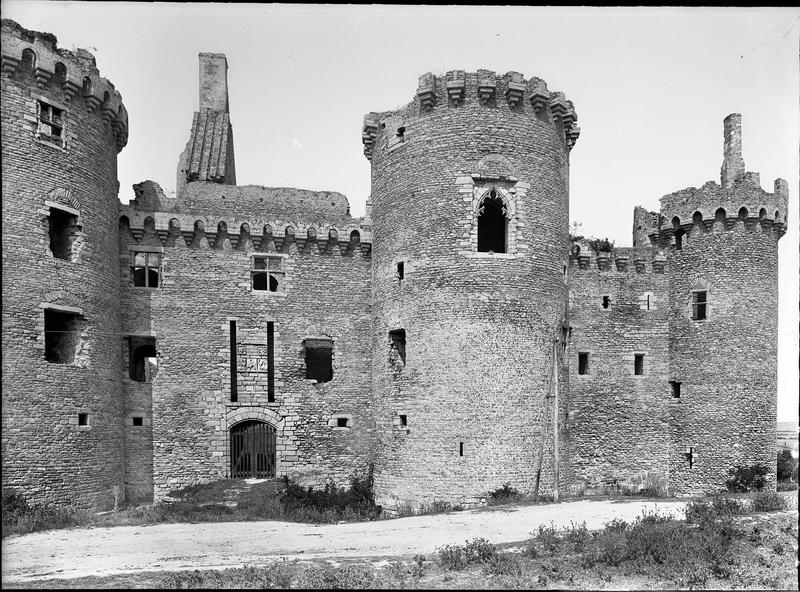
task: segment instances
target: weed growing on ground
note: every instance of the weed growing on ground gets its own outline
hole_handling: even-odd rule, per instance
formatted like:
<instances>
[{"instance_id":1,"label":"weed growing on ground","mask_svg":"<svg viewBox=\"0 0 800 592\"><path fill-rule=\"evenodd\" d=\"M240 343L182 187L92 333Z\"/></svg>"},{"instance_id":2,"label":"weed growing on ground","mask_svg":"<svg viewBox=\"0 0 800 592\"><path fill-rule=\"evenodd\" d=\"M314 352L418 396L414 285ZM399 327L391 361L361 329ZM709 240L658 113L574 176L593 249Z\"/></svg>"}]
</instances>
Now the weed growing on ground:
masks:
<instances>
[{"instance_id":1,"label":"weed growing on ground","mask_svg":"<svg viewBox=\"0 0 800 592\"><path fill-rule=\"evenodd\" d=\"M503 486L487 493L487 504L490 506L500 505L512 502L520 498L520 492L515 488L510 486L507 482Z\"/></svg>"},{"instance_id":2,"label":"weed growing on ground","mask_svg":"<svg viewBox=\"0 0 800 592\"><path fill-rule=\"evenodd\" d=\"M778 511L786 509L786 502L784 498L777 493L771 492L759 492L751 499L751 507L753 512L763 512Z\"/></svg>"}]
</instances>

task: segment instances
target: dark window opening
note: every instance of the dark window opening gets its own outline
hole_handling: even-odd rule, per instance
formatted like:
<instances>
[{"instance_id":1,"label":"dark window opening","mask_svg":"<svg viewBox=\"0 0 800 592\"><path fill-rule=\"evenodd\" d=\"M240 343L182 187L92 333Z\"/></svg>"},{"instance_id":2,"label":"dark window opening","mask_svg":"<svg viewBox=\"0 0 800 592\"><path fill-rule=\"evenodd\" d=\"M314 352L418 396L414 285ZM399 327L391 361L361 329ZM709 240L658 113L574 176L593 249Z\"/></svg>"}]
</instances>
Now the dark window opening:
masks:
<instances>
[{"instance_id":1,"label":"dark window opening","mask_svg":"<svg viewBox=\"0 0 800 592\"><path fill-rule=\"evenodd\" d=\"M274 322L267 322L267 345L268 367L268 402L275 402L275 373L274 350Z\"/></svg>"},{"instance_id":2,"label":"dark window opening","mask_svg":"<svg viewBox=\"0 0 800 592\"><path fill-rule=\"evenodd\" d=\"M635 354L634 367L634 375L643 375L644 363L644 354Z\"/></svg>"},{"instance_id":3,"label":"dark window opening","mask_svg":"<svg viewBox=\"0 0 800 592\"><path fill-rule=\"evenodd\" d=\"M583 375L588 374L589 360L589 353L584 353L582 352L578 354L579 361L578 374Z\"/></svg>"},{"instance_id":4,"label":"dark window opening","mask_svg":"<svg viewBox=\"0 0 800 592\"><path fill-rule=\"evenodd\" d=\"M459 442L459 456L463 457L464 455L464 442Z\"/></svg>"},{"instance_id":5,"label":"dark window opening","mask_svg":"<svg viewBox=\"0 0 800 592\"><path fill-rule=\"evenodd\" d=\"M390 359L393 363L393 365L400 365L400 367L404 367L406 363L406 334L404 329L399 329L395 330L389 331L390 345ZM396 362L399 357L399 364Z\"/></svg>"},{"instance_id":6,"label":"dark window opening","mask_svg":"<svg viewBox=\"0 0 800 592\"><path fill-rule=\"evenodd\" d=\"M279 292L283 291L283 281L285 277L284 257L276 257L254 256L252 260L251 276L253 290L267 291L272 292Z\"/></svg>"},{"instance_id":7,"label":"dark window opening","mask_svg":"<svg viewBox=\"0 0 800 592\"><path fill-rule=\"evenodd\" d=\"M134 416L132 419L132 425L138 427L144 426L143 425L143 417L139 416Z\"/></svg>"},{"instance_id":8,"label":"dark window opening","mask_svg":"<svg viewBox=\"0 0 800 592\"><path fill-rule=\"evenodd\" d=\"M134 252L134 264L132 267L133 285L136 287L159 288L159 281L161 273L161 254L153 252Z\"/></svg>"},{"instance_id":9,"label":"dark window opening","mask_svg":"<svg viewBox=\"0 0 800 592\"><path fill-rule=\"evenodd\" d=\"M404 137L404 135L406 128L403 126L402 126L397 129L397 137L402 138Z\"/></svg>"},{"instance_id":10,"label":"dark window opening","mask_svg":"<svg viewBox=\"0 0 800 592\"><path fill-rule=\"evenodd\" d=\"M72 245L77 233L77 216L68 212L51 207L48 219L49 229L50 249L54 257L70 261L72 257Z\"/></svg>"},{"instance_id":11,"label":"dark window opening","mask_svg":"<svg viewBox=\"0 0 800 592\"><path fill-rule=\"evenodd\" d=\"M45 309L44 313L45 319L45 357L47 361L52 363L67 364L73 363L80 343L82 326L82 318L78 314Z\"/></svg>"},{"instance_id":12,"label":"dark window opening","mask_svg":"<svg viewBox=\"0 0 800 592\"><path fill-rule=\"evenodd\" d=\"M133 380L139 382L151 382L155 375L157 370L157 362L156 343L155 338L145 338L131 337L129 345L129 377Z\"/></svg>"},{"instance_id":13,"label":"dark window opening","mask_svg":"<svg viewBox=\"0 0 800 592\"><path fill-rule=\"evenodd\" d=\"M344 428L348 427L348 418L344 417L340 417L338 418L337 419L337 427Z\"/></svg>"},{"instance_id":14,"label":"dark window opening","mask_svg":"<svg viewBox=\"0 0 800 592\"><path fill-rule=\"evenodd\" d=\"M610 302L610 297L606 295L602 297L602 306L604 309L608 309Z\"/></svg>"},{"instance_id":15,"label":"dark window opening","mask_svg":"<svg viewBox=\"0 0 800 592\"><path fill-rule=\"evenodd\" d=\"M306 339L304 343L306 367L306 378L315 380L318 382L327 382L331 380L333 376L332 360L333 350L333 342L329 340L319 339Z\"/></svg>"},{"instance_id":16,"label":"dark window opening","mask_svg":"<svg viewBox=\"0 0 800 592\"><path fill-rule=\"evenodd\" d=\"M237 335L237 325L235 320L230 320L229 325L230 369L230 402L238 402L238 380Z\"/></svg>"},{"instance_id":17,"label":"dark window opening","mask_svg":"<svg viewBox=\"0 0 800 592\"><path fill-rule=\"evenodd\" d=\"M402 427L406 427L407 425L407 415L403 414L400 414L399 416L400 426Z\"/></svg>"},{"instance_id":18,"label":"dark window opening","mask_svg":"<svg viewBox=\"0 0 800 592\"><path fill-rule=\"evenodd\" d=\"M675 381L670 381L670 384L673 398L680 398L681 394L681 382Z\"/></svg>"},{"instance_id":19,"label":"dark window opening","mask_svg":"<svg viewBox=\"0 0 800 592\"><path fill-rule=\"evenodd\" d=\"M696 291L692 293L692 320L702 320L706 319L707 307L707 291Z\"/></svg>"},{"instance_id":20,"label":"dark window opening","mask_svg":"<svg viewBox=\"0 0 800 592\"><path fill-rule=\"evenodd\" d=\"M489 196L484 200L478 216L478 240L477 251L483 252L506 253L506 237L508 222L503 210L503 202L492 189Z\"/></svg>"},{"instance_id":21,"label":"dark window opening","mask_svg":"<svg viewBox=\"0 0 800 592\"><path fill-rule=\"evenodd\" d=\"M682 250L682 245L684 233L685 232L681 230L675 232L675 246L676 250Z\"/></svg>"},{"instance_id":22,"label":"dark window opening","mask_svg":"<svg viewBox=\"0 0 800 592\"><path fill-rule=\"evenodd\" d=\"M689 468L693 468L693 465L696 459L696 455L695 455L693 447L688 447L685 452L684 455L685 456L689 466Z\"/></svg>"},{"instance_id":23,"label":"dark window opening","mask_svg":"<svg viewBox=\"0 0 800 592\"><path fill-rule=\"evenodd\" d=\"M649 310L650 310L650 294L646 295L646 309Z\"/></svg>"},{"instance_id":24,"label":"dark window opening","mask_svg":"<svg viewBox=\"0 0 800 592\"><path fill-rule=\"evenodd\" d=\"M86 413L79 413L78 416L78 425L81 426L87 426L88 424L88 414Z\"/></svg>"},{"instance_id":25,"label":"dark window opening","mask_svg":"<svg viewBox=\"0 0 800 592\"><path fill-rule=\"evenodd\" d=\"M39 126L38 131L39 137L48 141L61 145L63 138L64 115L63 110L55 107L47 103L39 101Z\"/></svg>"},{"instance_id":26,"label":"dark window opening","mask_svg":"<svg viewBox=\"0 0 800 592\"><path fill-rule=\"evenodd\" d=\"M399 280L403 280L404 278L404 261L403 263L402 261L397 263L397 276Z\"/></svg>"}]
</instances>

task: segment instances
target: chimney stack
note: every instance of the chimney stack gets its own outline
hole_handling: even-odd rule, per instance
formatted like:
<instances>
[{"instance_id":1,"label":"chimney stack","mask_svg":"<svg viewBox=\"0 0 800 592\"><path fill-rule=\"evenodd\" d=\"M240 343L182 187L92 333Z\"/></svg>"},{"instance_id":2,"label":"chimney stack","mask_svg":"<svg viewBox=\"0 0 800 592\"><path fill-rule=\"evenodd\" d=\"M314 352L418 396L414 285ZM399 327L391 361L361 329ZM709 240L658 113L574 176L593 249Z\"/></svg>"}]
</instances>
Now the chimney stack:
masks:
<instances>
[{"instance_id":1,"label":"chimney stack","mask_svg":"<svg viewBox=\"0 0 800 592\"><path fill-rule=\"evenodd\" d=\"M229 113L228 101L227 72L228 67L225 55L220 53L199 53L199 110L209 109Z\"/></svg>"},{"instance_id":2,"label":"chimney stack","mask_svg":"<svg viewBox=\"0 0 800 592\"><path fill-rule=\"evenodd\" d=\"M721 186L728 188L738 181L744 176L745 166L742 156L741 113L734 113L727 116L724 121L724 157L721 169Z\"/></svg>"}]
</instances>

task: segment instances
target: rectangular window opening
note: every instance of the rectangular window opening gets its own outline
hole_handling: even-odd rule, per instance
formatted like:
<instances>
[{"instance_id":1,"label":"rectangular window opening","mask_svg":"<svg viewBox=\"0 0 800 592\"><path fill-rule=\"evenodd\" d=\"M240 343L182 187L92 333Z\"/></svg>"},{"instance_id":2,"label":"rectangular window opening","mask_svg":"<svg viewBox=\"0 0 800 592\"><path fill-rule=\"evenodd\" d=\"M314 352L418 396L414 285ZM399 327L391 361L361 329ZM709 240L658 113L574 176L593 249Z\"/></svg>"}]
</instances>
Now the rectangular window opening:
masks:
<instances>
[{"instance_id":1,"label":"rectangular window opening","mask_svg":"<svg viewBox=\"0 0 800 592\"><path fill-rule=\"evenodd\" d=\"M134 416L132 419L132 425L136 427L140 427L143 426L143 417L139 416Z\"/></svg>"},{"instance_id":2,"label":"rectangular window opening","mask_svg":"<svg viewBox=\"0 0 800 592\"><path fill-rule=\"evenodd\" d=\"M673 399L674 398L680 398L681 394L681 382L675 381L670 381L671 390Z\"/></svg>"},{"instance_id":3,"label":"rectangular window opening","mask_svg":"<svg viewBox=\"0 0 800 592\"><path fill-rule=\"evenodd\" d=\"M643 375L644 365L644 354L635 354L634 367L634 375Z\"/></svg>"},{"instance_id":4,"label":"rectangular window opening","mask_svg":"<svg viewBox=\"0 0 800 592\"><path fill-rule=\"evenodd\" d=\"M407 425L407 415L403 414L400 414L399 416L400 426L402 427L406 427Z\"/></svg>"},{"instance_id":5,"label":"rectangular window opening","mask_svg":"<svg viewBox=\"0 0 800 592\"><path fill-rule=\"evenodd\" d=\"M349 427L348 424L348 418L344 417L341 417L337 418L337 427L344 428Z\"/></svg>"},{"instance_id":6,"label":"rectangular window opening","mask_svg":"<svg viewBox=\"0 0 800 592\"><path fill-rule=\"evenodd\" d=\"M707 291L692 291L692 320L702 320L706 319L707 307Z\"/></svg>"},{"instance_id":7,"label":"rectangular window opening","mask_svg":"<svg viewBox=\"0 0 800 592\"><path fill-rule=\"evenodd\" d=\"M696 461L696 454L693 447L687 447L684 455L688 463L689 468L691 469Z\"/></svg>"},{"instance_id":8,"label":"rectangular window opening","mask_svg":"<svg viewBox=\"0 0 800 592\"><path fill-rule=\"evenodd\" d=\"M39 101L38 106L39 110L38 133L38 137L63 147L64 134L63 132L65 116L63 110L43 101Z\"/></svg>"},{"instance_id":9,"label":"rectangular window opening","mask_svg":"<svg viewBox=\"0 0 800 592\"><path fill-rule=\"evenodd\" d=\"M44 310L45 329L45 357L48 362L62 364L72 364L79 348L83 326L83 319L79 314L47 309Z\"/></svg>"},{"instance_id":10,"label":"rectangular window opening","mask_svg":"<svg viewBox=\"0 0 800 592\"><path fill-rule=\"evenodd\" d=\"M578 369L578 375L584 375L588 374L589 366L589 353L584 352L580 352L578 355L579 360Z\"/></svg>"},{"instance_id":11,"label":"rectangular window opening","mask_svg":"<svg viewBox=\"0 0 800 592\"><path fill-rule=\"evenodd\" d=\"M229 345L230 349L230 398L231 402L238 402L238 369L237 346L237 325L235 320L230 320L229 325L230 341Z\"/></svg>"},{"instance_id":12,"label":"rectangular window opening","mask_svg":"<svg viewBox=\"0 0 800 592\"><path fill-rule=\"evenodd\" d=\"M134 252L134 263L131 269L133 280L134 287L158 288L160 283L162 258L161 253L151 252Z\"/></svg>"},{"instance_id":13,"label":"rectangular window opening","mask_svg":"<svg viewBox=\"0 0 800 592\"><path fill-rule=\"evenodd\" d=\"M605 294L602 298L602 307L607 310L610 304L610 297L606 295Z\"/></svg>"},{"instance_id":14,"label":"rectangular window opening","mask_svg":"<svg viewBox=\"0 0 800 592\"><path fill-rule=\"evenodd\" d=\"M143 382L147 383L151 382L157 373L158 363L155 338L151 337L131 337L129 340L129 378L137 382Z\"/></svg>"},{"instance_id":15,"label":"rectangular window opening","mask_svg":"<svg viewBox=\"0 0 800 592\"><path fill-rule=\"evenodd\" d=\"M69 212L51 207L48 219L49 245L51 251L54 257L69 261L72 259L72 247L78 232L77 216Z\"/></svg>"},{"instance_id":16,"label":"rectangular window opening","mask_svg":"<svg viewBox=\"0 0 800 592\"><path fill-rule=\"evenodd\" d=\"M81 426L87 426L88 424L88 413L79 413L78 416L78 425Z\"/></svg>"},{"instance_id":17,"label":"rectangular window opening","mask_svg":"<svg viewBox=\"0 0 800 592\"><path fill-rule=\"evenodd\" d=\"M402 261L397 263L397 276L399 280L403 280L404 278L404 261L403 263Z\"/></svg>"},{"instance_id":18,"label":"rectangular window opening","mask_svg":"<svg viewBox=\"0 0 800 592\"><path fill-rule=\"evenodd\" d=\"M253 256L251 262L251 279L252 289L256 291L284 292L285 268L285 258L274 256Z\"/></svg>"},{"instance_id":19,"label":"rectangular window opening","mask_svg":"<svg viewBox=\"0 0 800 592\"><path fill-rule=\"evenodd\" d=\"M462 457L464 456L464 442L459 442L459 456Z\"/></svg>"},{"instance_id":20,"label":"rectangular window opening","mask_svg":"<svg viewBox=\"0 0 800 592\"><path fill-rule=\"evenodd\" d=\"M390 346L390 361L393 367L401 368L405 366L406 362L406 334L404 329L389 330Z\"/></svg>"},{"instance_id":21,"label":"rectangular window opening","mask_svg":"<svg viewBox=\"0 0 800 592\"><path fill-rule=\"evenodd\" d=\"M306 367L306 378L315 380L319 383L327 382L332 380L333 374L332 362L333 350L333 341L326 339L305 339L304 344Z\"/></svg>"}]
</instances>

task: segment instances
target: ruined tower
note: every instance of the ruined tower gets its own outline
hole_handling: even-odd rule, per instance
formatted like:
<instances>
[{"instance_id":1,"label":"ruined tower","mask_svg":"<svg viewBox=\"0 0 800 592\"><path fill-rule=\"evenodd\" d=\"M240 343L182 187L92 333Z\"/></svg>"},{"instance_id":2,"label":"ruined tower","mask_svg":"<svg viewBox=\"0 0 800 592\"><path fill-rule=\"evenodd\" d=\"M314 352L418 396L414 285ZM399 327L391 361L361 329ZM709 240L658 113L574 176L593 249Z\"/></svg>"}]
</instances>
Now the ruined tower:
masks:
<instances>
[{"instance_id":1,"label":"ruined tower","mask_svg":"<svg viewBox=\"0 0 800 592\"><path fill-rule=\"evenodd\" d=\"M508 483L524 492L533 490L542 431L548 424L547 399L552 371L553 340L560 334L567 296L569 152L579 134L574 108L562 93L549 93L544 81L512 72L502 75L484 69L474 73L453 70L442 77L423 74L413 102L395 111L367 114L363 129L364 152L372 164L373 282L373 396L377 437L375 489L377 502L388 508L444 501L471 505L488 491ZM552 436L543 465L543 491L552 488Z\"/></svg>"},{"instance_id":2,"label":"ruined tower","mask_svg":"<svg viewBox=\"0 0 800 592\"><path fill-rule=\"evenodd\" d=\"M119 319L119 269L117 219L117 154L127 143L128 115L114 86L100 75L93 56L82 49L74 53L57 47L54 35L26 30L13 21L2 20L2 79L3 359L2 453L4 487L24 487L27 496L35 501L52 501L98 508L113 506L115 487L122 488L124 456L121 431Z\"/></svg>"},{"instance_id":3,"label":"ruined tower","mask_svg":"<svg viewBox=\"0 0 800 592\"><path fill-rule=\"evenodd\" d=\"M661 225L651 238L667 252L669 275L669 374L670 410L670 489L677 494L723 489L728 469L734 466L761 463L769 467L771 483L775 485L777 364L778 240L786 231L788 184L780 178L775 181L773 194L762 190L758 173L745 172L742 156L741 114L731 114L724 120L724 153L720 184L711 181L699 188L688 188L661 198Z\"/></svg>"}]
</instances>

